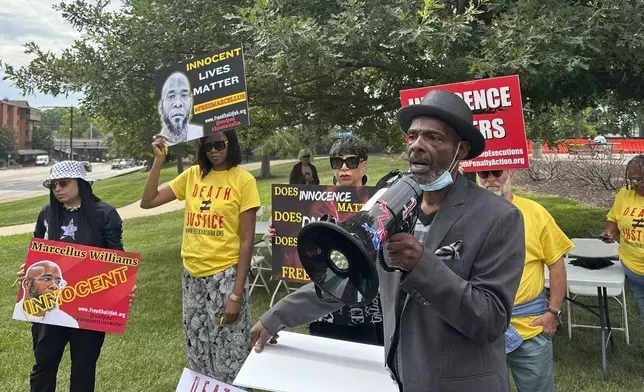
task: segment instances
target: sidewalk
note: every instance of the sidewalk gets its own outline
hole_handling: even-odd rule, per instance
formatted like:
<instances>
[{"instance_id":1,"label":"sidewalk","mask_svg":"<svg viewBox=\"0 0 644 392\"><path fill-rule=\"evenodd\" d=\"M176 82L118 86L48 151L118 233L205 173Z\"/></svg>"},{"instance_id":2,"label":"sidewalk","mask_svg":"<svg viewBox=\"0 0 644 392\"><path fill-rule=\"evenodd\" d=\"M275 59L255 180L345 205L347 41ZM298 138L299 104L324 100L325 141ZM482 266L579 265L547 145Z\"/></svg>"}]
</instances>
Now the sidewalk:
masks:
<instances>
[{"instance_id":1,"label":"sidewalk","mask_svg":"<svg viewBox=\"0 0 644 392\"><path fill-rule=\"evenodd\" d=\"M185 206L185 201L181 201L175 200L162 206L152 209L143 209L139 207L140 199L135 202L117 209L119 214L123 220L140 217L158 215L183 209ZM0 227L0 236L6 236L19 234L32 233L35 226L35 222L31 223L11 226ZM250 171L255 170L260 168L261 164L260 162L252 162L254 163L243 164L239 166ZM287 160L281 160L271 161L271 167L283 164L293 163L297 160L289 159Z\"/></svg>"}]
</instances>

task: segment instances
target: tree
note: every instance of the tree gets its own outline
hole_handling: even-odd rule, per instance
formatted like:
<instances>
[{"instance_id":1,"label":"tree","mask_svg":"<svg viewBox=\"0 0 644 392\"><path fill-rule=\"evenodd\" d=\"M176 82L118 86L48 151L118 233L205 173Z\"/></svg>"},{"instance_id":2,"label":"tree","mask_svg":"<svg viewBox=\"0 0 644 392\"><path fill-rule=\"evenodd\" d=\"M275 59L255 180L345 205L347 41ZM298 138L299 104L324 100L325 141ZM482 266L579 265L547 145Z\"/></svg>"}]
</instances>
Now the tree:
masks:
<instances>
[{"instance_id":1,"label":"tree","mask_svg":"<svg viewBox=\"0 0 644 392\"><path fill-rule=\"evenodd\" d=\"M110 12L106 10L109 0L100 0L91 3L79 0L53 7L75 28L81 32L81 38L59 55L55 55L30 42L25 45L27 53L36 57L28 66L19 68L5 66L6 77L14 81L18 87L28 94L35 89L53 95L81 92L83 96L82 105L87 115L104 117L114 140L121 145L122 153L131 156L152 156L150 143L160 127L154 94L154 74L157 69L197 55L203 54L231 42L229 22L224 16L238 6L248 6L251 1L219 0L215 8L209 0L197 0L188 2L131 0L122 1L120 12ZM184 148L177 146L170 149L176 152Z\"/></svg>"},{"instance_id":2,"label":"tree","mask_svg":"<svg viewBox=\"0 0 644 392\"><path fill-rule=\"evenodd\" d=\"M32 138L32 149L39 149L44 150L51 154L54 148L54 139L53 134L50 129L40 126L36 126L33 131Z\"/></svg>"},{"instance_id":3,"label":"tree","mask_svg":"<svg viewBox=\"0 0 644 392\"><path fill-rule=\"evenodd\" d=\"M299 124L306 128L324 129L328 132L339 127L355 129L357 134L370 141L379 141L386 145L394 145L404 140L392 114L400 105L398 96L400 89L457 81L467 79L468 66L464 54L477 44L477 10L471 7L456 14L454 7L443 2L427 0L419 10L416 3L399 0L381 1L377 0L355 1L257 1L253 7L243 8L235 15L237 35L245 44L249 84L253 89L253 104L261 107L263 116L257 122L277 128Z\"/></svg>"},{"instance_id":4,"label":"tree","mask_svg":"<svg viewBox=\"0 0 644 392\"><path fill-rule=\"evenodd\" d=\"M593 1L527 0L470 1L462 0L426 0L415 2L403 0L266 0L218 1L216 8L208 0L196 0L192 2L123 0L119 14L105 11L106 0L93 4L78 0L56 6L66 20L81 32L83 37L57 57L33 43L26 44L26 52L36 57L26 68L5 67L5 75L26 93L36 88L48 94L84 93L83 108L91 115L105 118L115 139L133 154L151 154L149 144L158 127L152 78L156 69L238 41L244 45L252 125L238 131L244 147L260 146L276 131L298 127L326 134L338 128L354 129L359 136L386 147L399 146L403 139L393 113L400 107L399 90L508 74L520 74L524 104L531 110L547 112L554 106L568 105L576 116L610 91L618 101L642 101L644 97L644 55L644 35L638 30L644 23L644 0Z\"/></svg>"},{"instance_id":5,"label":"tree","mask_svg":"<svg viewBox=\"0 0 644 392\"><path fill-rule=\"evenodd\" d=\"M615 94L609 94L599 101L597 113L597 128L605 134L617 134L626 137L639 136L644 138L644 101L626 100L620 100L616 98Z\"/></svg>"},{"instance_id":6,"label":"tree","mask_svg":"<svg viewBox=\"0 0 644 392\"><path fill-rule=\"evenodd\" d=\"M64 108L60 108L56 108L46 109L41 111L41 119L39 127L51 133L55 137L57 134L63 123L62 118L67 110ZM67 127L69 127L69 122L67 122Z\"/></svg>"},{"instance_id":7,"label":"tree","mask_svg":"<svg viewBox=\"0 0 644 392\"><path fill-rule=\"evenodd\" d=\"M18 158L17 153L17 146L16 139L17 137L15 128L10 127L0 127L0 163L5 163L9 162L9 155L11 155L12 160L16 160Z\"/></svg>"},{"instance_id":8,"label":"tree","mask_svg":"<svg viewBox=\"0 0 644 392\"><path fill-rule=\"evenodd\" d=\"M101 118L93 117L84 111L74 108L73 128L73 138L84 139L89 139L90 135L94 139L98 139L104 136L109 125ZM61 124L58 133L58 138L68 138L71 121L71 113L68 109L61 117Z\"/></svg>"}]
</instances>

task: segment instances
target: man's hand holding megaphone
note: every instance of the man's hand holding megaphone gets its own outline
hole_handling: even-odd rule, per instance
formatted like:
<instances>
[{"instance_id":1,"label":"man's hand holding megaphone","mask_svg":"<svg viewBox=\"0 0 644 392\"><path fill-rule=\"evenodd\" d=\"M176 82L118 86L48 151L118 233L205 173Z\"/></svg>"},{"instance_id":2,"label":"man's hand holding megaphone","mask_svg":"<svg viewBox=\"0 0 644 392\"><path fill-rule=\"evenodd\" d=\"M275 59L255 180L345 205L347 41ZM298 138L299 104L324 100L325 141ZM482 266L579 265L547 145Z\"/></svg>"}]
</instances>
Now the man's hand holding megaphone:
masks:
<instances>
[{"instance_id":1,"label":"man's hand holding megaphone","mask_svg":"<svg viewBox=\"0 0 644 392\"><path fill-rule=\"evenodd\" d=\"M388 260L387 264L391 267L398 268L407 271L411 271L419 261L424 247L415 238L412 234L402 232L394 234L390 237L385 245L388 252Z\"/></svg>"}]
</instances>

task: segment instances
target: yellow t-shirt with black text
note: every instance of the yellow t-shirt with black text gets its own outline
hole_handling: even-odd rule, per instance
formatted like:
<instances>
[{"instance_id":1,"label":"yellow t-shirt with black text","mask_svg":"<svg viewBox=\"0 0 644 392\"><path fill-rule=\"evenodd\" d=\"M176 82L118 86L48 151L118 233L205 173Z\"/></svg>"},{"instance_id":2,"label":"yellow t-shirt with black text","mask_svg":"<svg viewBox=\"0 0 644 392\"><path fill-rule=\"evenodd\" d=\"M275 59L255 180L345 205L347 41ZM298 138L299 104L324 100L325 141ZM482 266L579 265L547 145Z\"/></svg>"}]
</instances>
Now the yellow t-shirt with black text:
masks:
<instances>
[{"instance_id":1,"label":"yellow t-shirt with black text","mask_svg":"<svg viewBox=\"0 0 644 392\"><path fill-rule=\"evenodd\" d=\"M618 252L621 260L626 266L630 270L640 275L644 275L644 196L638 195L636 191L622 188L616 197L612 208L609 212L607 216L608 221L616 222L620 233L619 248Z\"/></svg>"},{"instance_id":2,"label":"yellow t-shirt with black text","mask_svg":"<svg viewBox=\"0 0 644 392\"><path fill-rule=\"evenodd\" d=\"M514 195L512 203L523 213L525 230L526 258L522 278L514 301L515 305L526 302L536 297L544 290L545 278L544 265L551 266L575 246L558 226L548 211L541 205L531 200ZM541 326L534 327L529 324L540 316L529 316L527 317L511 317L511 324L525 340L531 339L544 331Z\"/></svg>"},{"instance_id":3,"label":"yellow t-shirt with black text","mask_svg":"<svg viewBox=\"0 0 644 392\"><path fill-rule=\"evenodd\" d=\"M170 187L178 200L185 200L184 227L181 254L186 271L197 278L213 275L225 270L239 263L240 235L239 218L241 213L260 206L260 201L255 178L243 168L235 167L225 171L211 171L202 179L200 166L194 165L170 182Z\"/></svg>"}]
</instances>

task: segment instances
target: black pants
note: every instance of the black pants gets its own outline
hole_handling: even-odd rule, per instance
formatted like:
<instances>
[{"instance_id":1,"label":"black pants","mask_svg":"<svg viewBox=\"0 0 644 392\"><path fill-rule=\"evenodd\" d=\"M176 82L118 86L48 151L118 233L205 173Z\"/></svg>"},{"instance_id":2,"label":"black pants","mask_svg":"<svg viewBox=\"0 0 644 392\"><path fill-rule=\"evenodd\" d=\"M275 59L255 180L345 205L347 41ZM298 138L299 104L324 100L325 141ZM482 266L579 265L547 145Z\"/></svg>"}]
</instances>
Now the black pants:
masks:
<instances>
[{"instance_id":1,"label":"black pants","mask_svg":"<svg viewBox=\"0 0 644 392\"><path fill-rule=\"evenodd\" d=\"M35 362L30 375L31 392L54 392L56 388L56 381L59 364L63 355L66 345L70 343L71 366L70 392L93 392L95 387L96 364L105 338L105 333L93 331L68 328L44 324L32 323L32 329L33 347Z\"/></svg>"},{"instance_id":2,"label":"black pants","mask_svg":"<svg viewBox=\"0 0 644 392\"><path fill-rule=\"evenodd\" d=\"M337 325L325 322L312 322L309 326L310 333L311 335L359 343L384 346L383 323L369 324L365 324L358 326L351 326Z\"/></svg>"}]
</instances>

